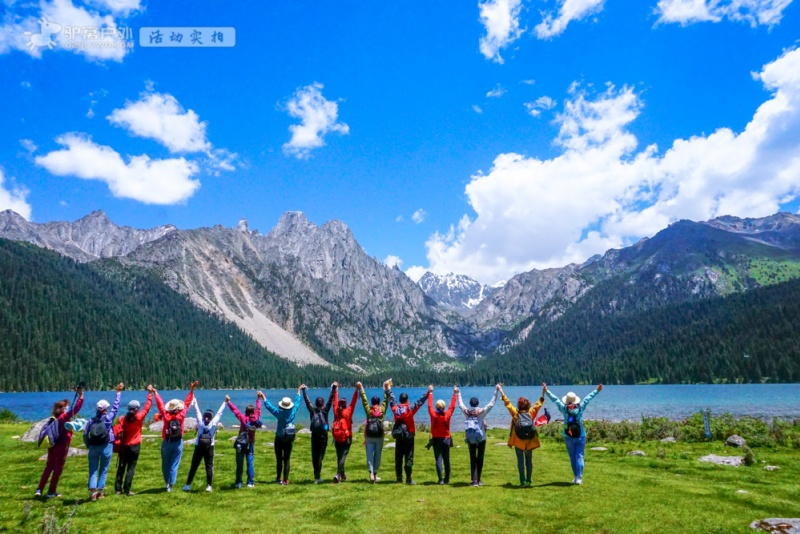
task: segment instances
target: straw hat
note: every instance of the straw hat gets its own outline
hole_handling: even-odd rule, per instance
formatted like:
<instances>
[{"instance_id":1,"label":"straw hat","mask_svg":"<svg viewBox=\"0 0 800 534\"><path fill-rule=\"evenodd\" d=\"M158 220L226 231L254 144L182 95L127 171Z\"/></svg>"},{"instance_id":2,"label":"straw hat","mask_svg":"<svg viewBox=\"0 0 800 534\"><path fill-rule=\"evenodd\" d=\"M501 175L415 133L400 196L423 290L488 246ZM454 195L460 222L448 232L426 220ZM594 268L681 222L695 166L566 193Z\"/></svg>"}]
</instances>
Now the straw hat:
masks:
<instances>
[{"instance_id":1,"label":"straw hat","mask_svg":"<svg viewBox=\"0 0 800 534\"><path fill-rule=\"evenodd\" d=\"M182 411L184 408L184 402L178 399L173 399L168 401L166 405L166 411L170 412L175 411Z\"/></svg>"},{"instance_id":2,"label":"straw hat","mask_svg":"<svg viewBox=\"0 0 800 534\"><path fill-rule=\"evenodd\" d=\"M569 392L563 397L562 398L562 402L566 405L575 404L579 404L581 401L580 397L579 397L573 392Z\"/></svg>"},{"instance_id":3,"label":"straw hat","mask_svg":"<svg viewBox=\"0 0 800 534\"><path fill-rule=\"evenodd\" d=\"M289 409L293 408L294 404L290 398L288 397L284 397L279 403L279 407L285 409Z\"/></svg>"},{"instance_id":4,"label":"straw hat","mask_svg":"<svg viewBox=\"0 0 800 534\"><path fill-rule=\"evenodd\" d=\"M437 410L442 410L444 409L446 405L445 401L440 399L441 400L437 400L435 405Z\"/></svg>"}]
</instances>

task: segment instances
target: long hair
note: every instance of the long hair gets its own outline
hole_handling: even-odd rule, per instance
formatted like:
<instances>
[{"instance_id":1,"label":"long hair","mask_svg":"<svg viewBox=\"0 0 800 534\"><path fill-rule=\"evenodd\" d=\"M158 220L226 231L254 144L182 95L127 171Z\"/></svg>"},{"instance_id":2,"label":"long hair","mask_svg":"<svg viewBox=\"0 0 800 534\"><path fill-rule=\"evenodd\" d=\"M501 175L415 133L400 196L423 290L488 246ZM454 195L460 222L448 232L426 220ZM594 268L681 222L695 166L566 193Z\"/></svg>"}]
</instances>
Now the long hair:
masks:
<instances>
[{"instance_id":1,"label":"long hair","mask_svg":"<svg viewBox=\"0 0 800 534\"><path fill-rule=\"evenodd\" d=\"M52 415L57 418L69 405L69 399L64 399L59 401L53 404Z\"/></svg>"}]
</instances>

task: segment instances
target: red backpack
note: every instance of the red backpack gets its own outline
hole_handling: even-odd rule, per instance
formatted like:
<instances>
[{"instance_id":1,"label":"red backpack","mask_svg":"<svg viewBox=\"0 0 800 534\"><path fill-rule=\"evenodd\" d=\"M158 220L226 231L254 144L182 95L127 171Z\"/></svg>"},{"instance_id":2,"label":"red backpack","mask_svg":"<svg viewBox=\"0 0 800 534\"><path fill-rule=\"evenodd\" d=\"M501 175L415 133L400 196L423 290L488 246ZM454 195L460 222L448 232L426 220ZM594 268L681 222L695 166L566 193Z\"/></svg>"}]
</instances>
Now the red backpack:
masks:
<instances>
[{"instance_id":1,"label":"red backpack","mask_svg":"<svg viewBox=\"0 0 800 534\"><path fill-rule=\"evenodd\" d=\"M338 443L343 443L350 437L350 433L348 427L348 423L346 419L342 417L335 421L332 430L334 441Z\"/></svg>"}]
</instances>

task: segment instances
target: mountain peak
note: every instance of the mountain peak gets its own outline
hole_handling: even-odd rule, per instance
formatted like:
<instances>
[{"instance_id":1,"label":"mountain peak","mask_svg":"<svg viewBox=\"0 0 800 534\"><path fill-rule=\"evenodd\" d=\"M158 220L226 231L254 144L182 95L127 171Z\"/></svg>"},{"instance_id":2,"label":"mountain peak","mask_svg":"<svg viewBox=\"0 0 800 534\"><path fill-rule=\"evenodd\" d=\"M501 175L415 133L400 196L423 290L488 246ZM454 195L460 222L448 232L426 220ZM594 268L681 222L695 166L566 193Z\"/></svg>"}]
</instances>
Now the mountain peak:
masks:
<instances>
[{"instance_id":1,"label":"mountain peak","mask_svg":"<svg viewBox=\"0 0 800 534\"><path fill-rule=\"evenodd\" d=\"M440 275L427 271L417 283L427 296L446 307L463 312L469 311L480 303L489 293L489 288L483 285L466 275L451 273Z\"/></svg>"},{"instance_id":2,"label":"mountain peak","mask_svg":"<svg viewBox=\"0 0 800 534\"><path fill-rule=\"evenodd\" d=\"M286 234L298 232L304 232L316 228L316 226L308 220L304 213L299 211L288 211L281 215L277 224L273 230L277 234Z\"/></svg>"},{"instance_id":3,"label":"mountain peak","mask_svg":"<svg viewBox=\"0 0 800 534\"><path fill-rule=\"evenodd\" d=\"M249 229L247 220L244 216L238 223L237 226L237 230L240 232L244 233L248 233Z\"/></svg>"}]
</instances>

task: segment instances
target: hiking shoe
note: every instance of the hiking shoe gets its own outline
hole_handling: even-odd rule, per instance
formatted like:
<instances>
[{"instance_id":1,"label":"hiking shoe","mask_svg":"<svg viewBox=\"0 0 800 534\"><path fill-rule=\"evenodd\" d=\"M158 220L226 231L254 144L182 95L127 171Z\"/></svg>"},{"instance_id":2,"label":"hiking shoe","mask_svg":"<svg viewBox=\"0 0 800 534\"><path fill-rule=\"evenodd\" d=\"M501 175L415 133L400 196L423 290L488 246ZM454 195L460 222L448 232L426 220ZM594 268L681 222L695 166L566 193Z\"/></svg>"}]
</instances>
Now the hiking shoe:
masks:
<instances>
[{"instance_id":1,"label":"hiking shoe","mask_svg":"<svg viewBox=\"0 0 800 534\"><path fill-rule=\"evenodd\" d=\"M248 485L247 483L247 488L254 488L254 484L253 483L249 483Z\"/></svg>"},{"instance_id":2,"label":"hiking shoe","mask_svg":"<svg viewBox=\"0 0 800 534\"><path fill-rule=\"evenodd\" d=\"M49 499L54 498L59 498L63 496L59 493L48 493L46 497Z\"/></svg>"},{"instance_id":3,"label":"hiking shoe","mask_svg":"<svg viewBox=\"0 0 800 534\"><path fill-rule=\"evenodd\" d=\"M211 485L207 485L206 490L204 491L208 492L212 492L212 487Z\"/></svg>"},{"instance_id":4,"label":"hiking shoe","mask_svg":"<svg viewBox=\"0 0 800 534\"><path fill-rule=\"evenodd\" d=\"M406 482L407 485L416 485L416 482L412 479L408 479Z\"/></svg>"},{"instance_id":5,"label":"hiking shoe","mask_svg":"<svg viewBox=\"0 0 800 534\"><path fill-rule=\"evenodd\" d=\"M34 496L37 497L41 497L42 495L42 490L38 489L35 492Z\"/></svg>"},{"instance_id":6,"label":"hiking shoe","mask_svg":"<svg viewBox=\"0 0 800 534\"><path fill-rule=\"evenodd\" d=\"M188 484L186 484L186 485L182 487L182 491L186 492L190 492L191 490L191 486Z\"/></svg>"},{"instance_id":7,"label":"hiking shoe","mask_svg":"<svg viewBox=\"0 0 800 534\"><path fill-rule=\"evenodd\" d=\"M580 478L576 478L575 483L577 485L582 485L582 479Z\"/></svg>"}]
</instances>

